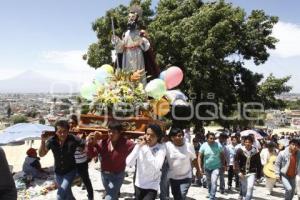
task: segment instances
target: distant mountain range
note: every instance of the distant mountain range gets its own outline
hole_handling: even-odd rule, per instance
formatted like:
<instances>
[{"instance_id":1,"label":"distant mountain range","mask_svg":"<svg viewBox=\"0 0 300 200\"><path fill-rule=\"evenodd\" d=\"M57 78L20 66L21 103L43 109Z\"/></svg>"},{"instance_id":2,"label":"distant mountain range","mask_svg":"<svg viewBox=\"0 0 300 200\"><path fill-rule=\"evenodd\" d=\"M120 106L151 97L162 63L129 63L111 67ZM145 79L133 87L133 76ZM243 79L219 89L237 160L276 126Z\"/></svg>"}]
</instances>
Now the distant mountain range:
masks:
<instances>
[{"instance_id":1,"label":"distant mountain range","mask_svg":"<svg viewBox=\"0 0 300 200\"><path fill-rule=\"evenodd\" d=\"M0 93L74 93L79 91L79 87L80 87L79 83L72 81L57 80L46 77L34 71L30 70L28 70L14 77L8 79L2 80L0 80Z\"/></svg>"}]
</instances>

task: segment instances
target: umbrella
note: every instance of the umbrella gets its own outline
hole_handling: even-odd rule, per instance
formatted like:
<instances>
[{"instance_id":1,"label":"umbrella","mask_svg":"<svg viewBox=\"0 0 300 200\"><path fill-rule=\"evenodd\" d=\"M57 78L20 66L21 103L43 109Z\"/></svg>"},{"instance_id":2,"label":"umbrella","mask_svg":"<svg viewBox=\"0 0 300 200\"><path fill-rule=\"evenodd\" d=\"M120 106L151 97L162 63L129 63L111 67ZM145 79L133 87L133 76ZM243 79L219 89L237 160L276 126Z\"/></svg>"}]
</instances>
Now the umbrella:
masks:
<instances>
[{"instance_id":1,"label":"umbrella","mask_svg":"<svg viewBox=\"0 0 300 200\"><path fill-rule=\"evenodd\" d=\"M4 145L6 144L19 142L23 141L28 140L40 139L40 137L43 131L55 131L54 127L40 124L26 123L18 123L3 130L0 134L0 144Z\"/></svg>"},{"instance_id":2,"label":"umbrella","mask_svg":"<svg viewBox=\"0 0 300 200\"><path fill-rule=\"evenodd\" d=\"M241 132L240 133L241 137L247 136L253 134L255 137L255 139L262 139L263 138L257 131L253 130L245 130Z\"/></svg>"},{"instance_id":3,"label":"umbrella","mask_svg":"<svg viewBox=\"0 0 300 200\"><path fill-rule=\"evenodd\" d=\"M262 137L267 137L268 135L266 132L261 129L252 129L259 133Z\"/></svg>"},{"instance_id":4,"label":"umbrella","mask_svg":"<svg viewBox=\"0 0 300 200\"><path fill-rule=\"evenodd\" d=\"M283 139L278 140L278 144L280 144L284 146L285 147L287 147L289 144L289 139L285 138Z\"/></svg>"},{"instance_id":5,"label":"umbrella","mask_svg":"<svg viewBox=\"0 0 300 200\"><path fill-rule=\"evenodd\" d=\"M169 99L171 104L173 105L175 102L175 101L180 99L181 100L183 101L181 102L186 102L188 99L188 97L183 93L179 90L168 90L166 93L167 98Z\"/></svg>"}]
</instances>

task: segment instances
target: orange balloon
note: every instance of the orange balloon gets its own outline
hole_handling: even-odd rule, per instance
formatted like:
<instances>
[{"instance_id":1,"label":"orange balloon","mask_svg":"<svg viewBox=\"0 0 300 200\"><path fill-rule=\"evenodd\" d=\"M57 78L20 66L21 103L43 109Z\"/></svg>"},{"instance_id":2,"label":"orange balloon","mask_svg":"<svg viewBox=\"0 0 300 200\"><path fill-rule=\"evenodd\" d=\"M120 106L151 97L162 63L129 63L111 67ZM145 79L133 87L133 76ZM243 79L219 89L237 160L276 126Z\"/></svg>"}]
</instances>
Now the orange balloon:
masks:
<instances>
[{"instance_id":1,"label":"orange balloon","mask_svg":"<svg viewBox=\"0 0 300 200\"><path fill-rule=\"evenodd\" d=\"M152 104L152 107L153 113L159 116L164 116L169 113L170 109L170 104L168 100L164 98L161 98L161 99L157 101L154 101L150 104Z\"/></svg>"}]
</instances>

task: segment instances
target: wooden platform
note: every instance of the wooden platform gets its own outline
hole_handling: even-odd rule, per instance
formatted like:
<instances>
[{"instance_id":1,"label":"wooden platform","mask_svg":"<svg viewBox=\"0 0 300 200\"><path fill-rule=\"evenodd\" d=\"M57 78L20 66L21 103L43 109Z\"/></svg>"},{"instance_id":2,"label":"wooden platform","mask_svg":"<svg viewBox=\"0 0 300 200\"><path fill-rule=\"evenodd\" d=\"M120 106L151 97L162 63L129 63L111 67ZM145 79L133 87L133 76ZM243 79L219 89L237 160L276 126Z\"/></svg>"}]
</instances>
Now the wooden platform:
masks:
<instances>
[{"instance_id":1,"label":"wooden platform","mask_svg":"<svg viewBox=\"0 0 300 200\"><path fill-rule=\"evenodd\" d=\"M79 132L83 133L88 134L91 132L98 131L102 132L103 135L107 135L108 131L107 126L110 121L119 121L123 126L125 130L124 135L129 138L137 138L145 133L147 126L151 123L160 125L163 130L164 128L165 124L161 121L152 119L153 118L143 116L133 117L122 117L114 118L111 116L102 116L90 114L84 114L80 116L80 119Z\"/></svg>"}]
</instances>

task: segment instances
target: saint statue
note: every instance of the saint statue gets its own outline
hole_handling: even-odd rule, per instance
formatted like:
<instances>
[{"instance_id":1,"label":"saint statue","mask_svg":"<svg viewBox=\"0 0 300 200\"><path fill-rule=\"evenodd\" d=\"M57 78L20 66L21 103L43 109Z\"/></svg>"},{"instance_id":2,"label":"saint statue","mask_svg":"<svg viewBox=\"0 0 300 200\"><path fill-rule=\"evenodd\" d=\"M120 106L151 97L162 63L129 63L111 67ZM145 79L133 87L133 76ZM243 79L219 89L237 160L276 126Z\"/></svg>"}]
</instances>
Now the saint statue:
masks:
<instances>
[{"instance_id":1,"label":"saint statue","mask_svg":"<svg viewBox=\"0 0 300 200\"><path fill-rule=\"evenodd\" d=\"M113 40L117 54L122 56L120 60L120 56L118 56L119 60L119 66L124 70L132 71L133 73L132 79L136 80L140 79L142 83L146 84L146 77L150 77L150 80L158 77L160 71L155 62L152 49L150 43L144 30L139 30L138 23L142 15L142 9L138 6L132 6L128 16L127 31L123 34L123 38L121 39L115 36Z\"/></svg>"}]
</instances>

